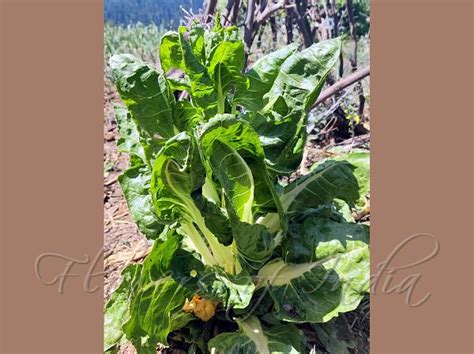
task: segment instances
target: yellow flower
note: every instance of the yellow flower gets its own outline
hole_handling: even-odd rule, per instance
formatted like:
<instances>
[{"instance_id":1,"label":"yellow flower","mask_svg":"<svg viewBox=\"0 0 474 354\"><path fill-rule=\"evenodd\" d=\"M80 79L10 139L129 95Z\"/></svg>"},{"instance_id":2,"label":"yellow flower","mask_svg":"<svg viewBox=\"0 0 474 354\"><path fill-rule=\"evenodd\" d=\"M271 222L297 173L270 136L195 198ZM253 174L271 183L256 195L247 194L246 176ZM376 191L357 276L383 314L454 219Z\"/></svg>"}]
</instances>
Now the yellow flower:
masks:
<instances>
[{"instance_id":1,"label":"yellow flower","mask_svg":"<svg viewBox=\"0 0 474 354\"><path fill-rule=\"evenodd\" d=\"M187 298L183 307L183 311L190 313L204 321L207 321L214 317L216 308L217 307L217 303L213 301L205 299L198 295L194 295L190 302Z\"/></svg>"}]
</instances>

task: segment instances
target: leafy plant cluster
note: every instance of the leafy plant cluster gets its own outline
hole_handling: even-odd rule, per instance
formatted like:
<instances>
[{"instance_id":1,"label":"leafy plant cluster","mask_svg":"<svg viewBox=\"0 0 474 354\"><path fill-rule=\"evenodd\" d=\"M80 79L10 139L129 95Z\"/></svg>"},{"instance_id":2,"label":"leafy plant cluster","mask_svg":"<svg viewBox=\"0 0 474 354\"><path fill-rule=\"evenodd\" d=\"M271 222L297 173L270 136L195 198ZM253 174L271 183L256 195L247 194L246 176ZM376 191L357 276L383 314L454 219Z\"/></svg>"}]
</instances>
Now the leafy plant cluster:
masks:
<instances>
[{"instance_id":1,"label":"leafy plant cluster","mask_svg":"<svg viewBox=\"0 0 474 354\"><path fill-rule=\"evenodd\" d=\"M113 77L124 106L115 107L121 136L119 147L130 155L130 167L119 179L132 215L142 233L154 243L152 249L142 264L129 264L122 273L122 282L105 307L105 350L112 350L125 341L131 341L139 353L156 353L157 344L184 343L189 352L216 353L288 353L309 352L303 326L327 322L342 313L354 310L368 291L369 266L368 226L352 222L350 208L362 202L367 189L367 155L351 156L351 163L340 158L326 161L313 168L311 172L285 185L279 181L291 174L300 164L305 143L307 114L320 93L326 78L340 56L341 40L335 39L322 42L301 51L293 44L263 57L244 74L245 57L244 46L236 27L223 28L217 20L212 30L205 30L198 22L162 36L159 53L162 71L128 54L113 56L110 61Z\"/></svg>"}]
</instances>

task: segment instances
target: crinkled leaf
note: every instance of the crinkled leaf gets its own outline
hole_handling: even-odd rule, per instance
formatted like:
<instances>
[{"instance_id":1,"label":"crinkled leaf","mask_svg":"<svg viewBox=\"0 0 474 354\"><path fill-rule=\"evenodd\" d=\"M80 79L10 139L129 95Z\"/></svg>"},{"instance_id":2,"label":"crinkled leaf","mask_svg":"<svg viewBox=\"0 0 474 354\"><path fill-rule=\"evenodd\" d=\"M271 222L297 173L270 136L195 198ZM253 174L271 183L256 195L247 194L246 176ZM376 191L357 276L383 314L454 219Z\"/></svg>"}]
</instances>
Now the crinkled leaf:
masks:
<instances>
[{"instance_id":1,"label":"crinkled leaf","mask_svg":"<svg viewBox=\"0 0 474 354\"><path fill-rule=\"evenodd\" d=\"M185 66L183 58L183 54L180 42L180 38L176 32L166 32L161 38L159 53L160 61L161 66L164 72L168 72L172 68L180 69L184 71L185 70Z\"/></svg>"},{"instance_id":2,"label":"crinkled leaf","mask_svg":"<svg viewBox=\"0 0 474 354\"><path fill-rule=\"evenodd\" d=\"M119 178L119 181L133 219L137 224L140 231L149 239L156 239L163 229L163 225L159 220L156 214L150 193L150 188L151 172L148 166L144 164L138 164L126 170Z\"/></svg>"},{"instance_id":3,"label":"crinkled leaf","mask_svg":"<svg viewBox=\"0 0 474 354\"><path fill-rule=\"evenodd\" d=\"M285 228L282 211L279 199L268 175L264 160L264 154L257 135L250 126L236 119L231 115L219 115L209 121L202 129L200 139L203 154L224 193L226 200L225 204L231 223L234 238L240 258L252 268L257 268L270 257L275 245L274 239L279 235L273 230L279 230L281 234Z\"/></svg>"},{"instance_id":4,"label":"crinkled leaf","mask_svg":"<svg viewBox=\"0 0 474 354\"><path fill-rule=\"evenodd\" d=\"M334 221L312 217L308 217L301 228L290 229L290 238L301 239L303 245L296 247L294 242L283 242L284 256L290 260L304 260L304 263L288 263L282 260L275 260L265 265L258 273L259 282L258 287L267 286L270 293L275 302L275 314L278 319L293 322L326 322L340 313L354 310L358 305L369 288L369 263L368 228L362 225L346 223L340 224ZM303 248L314 246L310 255Z\"/></svg>"},{"instance_id":5,"label":"crinkled leaf","mask_svg":"<svg viewBox=\"0 0 474 354\"><path fill-rule=\"evenodd\" d=\"M204 172L200 167L199 158L193 139L183 132L169 140L160 152L156 159L153 169L151 183L151 192L156 213L161 220L171 223L184 218L190 217L190 209L196 208L190 194L203 184Z\"/></svg>"},{"instance_id":6,"label":"crinkled leaf","mask_svg":"<svg viewBox=\"0 0 474 354\"><path fill-rule=\"evenodd\" d=\"M120 55L115 55L110 59L110 63L113 78L121 98L127 107L138 127L142 141L145 142L145 150L157 145L163 141L172 137L178 132L173 123L173 108L175 103L175 99L164 76L158 73L155 69L129 54L122 54ZM153 155L156 151L151 151L147 156Z\"/></svg>"},{"instance_id":7,"label":"crinkled leaf","mask_svg":"<svg viewBox=\"0 0 474 354\"><path fill-rule=\"evenodd\" d=\"M293 325L281 325L272 327L265 331L257 317L251 316L244 320L237 320L239 327L239 332L226 332L218 335L209 341L208 347L211 352L214 350L223 354L249 353L266 354L294 354L302 352L301 341L302 333Z\"/></svg>"},{"instance_id":8,"label":"crinkled leaf","mask_svg":"<svg viewBox=\"0 0 474 354\"><path fill-rule=\"evenodd\" d=\"M299 178L285 187L281 200L284 209L287 214L293 214L304 211L309 208L315 208L328 203L337 198L352 203L359 199L359 186L357 180L354 175L354 166L345 161L335 161L329 160L320 164L309 174Z\"/></svg>"},{"instance_id":9,"label":"crinkled leaf","mask_svg":"<svg viewBox=\"0 0 474 354\"><path fill-rule=\"evenodd\" d=\"M265 106L258 112L246 114L243 118L251 124L259 135L264 146L267 160L274 175L288 175L300 164L306 139L307 112L316 100L330 71L337 62L341 48L341 40L337 38L314 44L303 51L292 54L282 64L270 90L263 97Z\"/></svg>"},{"instance_id":10,"label":"crinkled leaf","mask_svg":"<svg viewBox=\"0 0 474 354\"><path fill-rule=\"evenodd\" d=\"M185 72L189 77L191 84L191 93L193 104L194 104L202 108L210 114L214 113L217 106L217 94L215 90L213 82L206 68L198 59L194 54L190 44L185 38L184 35L186 31L186 27L180 27L179 34L185 68Z\"/></svg>"},{"instance_id":11,"label":"crinkled leaf","mask_svg":"<svg viewBox=\"0 0 474 354\"><path fill-rule=\"evenodd\" d=\"M281 204L268 174L264 160L265 156L258 136L252 128L232 115L226 114L216 116L203 126L200 133L200 141L204 156L208 160L213 172L226 192L229 199L233 202L234 212L238 215L240 220L248 222L268 213L281 213ZM251 210L252 216L251 218L249 208L252 203ZM245 190L244 186L252 191Z\"/></svg>"},{"instance_id":12,"label":"crinkled leaf","mask_svg":"<svg viewBox=\"0 0 474 354\"><path fill-rule=\"evenodd\" d=\"M348 354L361 347L361 345L352 331L348 322L342 315L330 321L325 323L312 324L319 339L327 351L332 354Z\"/></svg>"},{"instance_id":13,"label":"crinkled leaf","mask_svg":"<svg viewBox=\"0 0 474 354\"><path fill-rule=\"evenodd\" d=\"M208 71L215 84L218 96L218 113L224 113L226 98L232 87L241 86L245 84L245 80L242 74L245 62L245 57L244 46L241 41L231 42L226 41L221 43L214 49L210 55L210 59L208 67Z\"/></svg>"},{"instance_id":14,"label":"crinkled leaf","mask_svg":"<svg viewBox=\"0 0 474 354\"><path fill-rule=\"evenodd\" d=\"M188 101L178 101L176 105L174 113L174 120L177 127L180 131L186 131L190 132L194 127L202 121L202 115L201 110L195 107Z\"/></svg>"},{"instance_id":15,"label":"crinkled leaf","mask_svg":"<svg viewBox=\"0 0 474 354\"><path fill-rule=\"evenodd\" d=\"M342 44L341 38L336 38L316 43L302 51L293 54L287 58L281 66L280 70L270 90L266 93L265 97L268 101L263 111L275 111L282 115L287 115L288 109L292 111L303 111L307 112L312 105L316 100L321 90L328 75L338 60ZM283 105L278 101L278 97L282 97L285 104Z\"/></svg>"},{"instance_id":16,"label":"crinkled leaf","mask_svg":"<svg viewBox=\"0 0 474 354\"><path fill-rule=\"evenodd\" d=\"M252 297L255 287L251 277L245 272L241 272L236 275L232 275L225 272L219 267L204 266L193 254L184 250L179 250L174 259L172 269L173 278L179 283L192 291L197 292L205 298L220 302L225 309L235 308L240 309L248 306Z\"/></svg>"},{"instance_id":17,"label":"crinkled leaf","mask_svg":"<svg viewBox=\"0 0 474 354\"><path fill-rule=\"evenodd\" d=\"M104 351L111 349L118 344L122 342L125 337L122 327L129 317L130 316L129 307L131 300L131 294L134 286L133 283L138 281L137 274L139 275L141 270L141 265L135 264L131 264L122 271L121 278L122 278L120 286L116 289L107 303L104 309Z\"/></svg>"},{"instance_id":18,"label":"crinkled leaf","mask_svg":"<svg viewBox=\"0 0 474 354\"><path fill-rule=\"evenodd\" d=\"M171 235L164 241L156 240L151 252L144 261L140 276L140 282L132 299L130 307L130 317L123 328L127 338L133 342L135 346L142 347L145 340L147 348L155 348L158 343L167 345L167 337L169 333L178 328L182 327L193 318L181 310L187 297L190 297L191 293L172 279L171 274L171 268L173 257L180 244L179 239L176 235Z\"/></svg>"},{"instance_id":19,"label":"crinkled leaf","mask_svg":"<svg viewBox=\"0 0 474 354\"><path fill-rule=\"evenodd\" d=\"M204 218L206 225L211 232L216 235L219 240L219 242L225 245L230 245L233 240L232 230L229 219L226 214L224 210L214 203L205 198L200 194L196 194L193 198L197 206Z\"/></svg>"},{"instance_id":20,"label":"crinkled leaf","mask_svg":"<svg viewBox=\"0 0 474 354\"><path fill-rule=\"evenodd\" d=\"M120 151L136 156L146 163L146 159L144 150L140 140L140 134L135 122L128 111L124 106L118 104L114 106L115 117L117 121L120 137L118 140L117 145Z\"/></svg>"},{"instance_id":21,"label":"crinkled leaf","mask_svg":"<svg viewBox=\"0 0 474 354\"><path fill-rule=\"evenodd\" d=\"M264 105L263 97L271 88L280 70L281 66L286 59L297 50L297 44L293 43L278 50L264 56L255 62L250 70L245 75L248 81L248 86L237 91L233 101L243 106L248 110L253 111L257 111L262 109Z\"/></svg>"}]
</instances>

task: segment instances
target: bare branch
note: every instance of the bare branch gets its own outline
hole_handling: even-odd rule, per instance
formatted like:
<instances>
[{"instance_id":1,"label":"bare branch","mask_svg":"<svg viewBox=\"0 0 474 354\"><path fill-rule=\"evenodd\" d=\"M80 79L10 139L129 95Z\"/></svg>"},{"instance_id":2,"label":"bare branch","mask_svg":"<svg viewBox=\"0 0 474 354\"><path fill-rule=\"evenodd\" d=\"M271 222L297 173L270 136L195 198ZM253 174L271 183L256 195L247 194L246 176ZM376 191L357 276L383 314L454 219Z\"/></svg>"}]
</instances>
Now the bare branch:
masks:
<instances>
[{"instance_id":1,"label":"bare branch","mask_svg":"<svg viewBox=\"0 0 474 354\"><path fill-rule=\"evenodd\" d=\"M270 6L266 6L264 11L259 13L257 16L256 21L256 26L260 26L267 18L273 15L273 14L281 9L285 8L286 2L286 0L281 0L276 3L275 3Z\"/></svg>"},{"instance_id":2,"label":"bare branch","mask_svg":"<svg viewBox=\"0 0 474 354\"><path fill-rule=\"evenodd\" d=\"M247 13L245 24L244 39L245 42L247 46L247 51L249 51L252 43L253 37L254 25L255 25L254 21L255 13L255 0L248 0Z\"/></svg>"},{"instance_id":3,"label":"bare branch","mask_svg":"<svg viewBox=\"0 0 474 354\"><path fill-rule=\"evenodd\" d=\"M215 11L216 6L217 4L217 0L208 0L207 6L205 12L205 21L206 23L210 22Z\"/></svg>"},{"instance_id":4,"label":"bare branch","mask_svg":"<svg viewBox=\"0 0 474 354\"><path fill-rule=\"evenodd\" d=\"M358 82L370 74L370 66L368 66L355 72L345 78L338 81L328 88L322 92L317 100L314 104L311 109L313 109L322 102L347 87L353 84Z\"/></svg>"}]
</instances>

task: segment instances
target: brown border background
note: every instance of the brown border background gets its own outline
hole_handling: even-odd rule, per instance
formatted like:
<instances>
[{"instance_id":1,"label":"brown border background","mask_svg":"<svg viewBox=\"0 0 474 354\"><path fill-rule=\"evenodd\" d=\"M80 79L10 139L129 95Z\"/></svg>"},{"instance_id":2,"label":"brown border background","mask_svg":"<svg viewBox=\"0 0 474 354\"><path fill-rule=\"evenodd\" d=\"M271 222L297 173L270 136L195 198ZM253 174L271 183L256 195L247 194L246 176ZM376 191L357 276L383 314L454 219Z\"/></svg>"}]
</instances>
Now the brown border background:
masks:
<instances>
[{"instance_id":1,"label":"brown border background","mask_svg":"<svg viewBox=\"0 0 474 354\"><path fill-rule=\"evenodd\" d=\"M1 138L1 230L1 314L0 349L2 353L100 353L103 345L103 309L102 277L95 277L91 282L91 288L100 285L96 292L88 293L83 290L84 277L103 244L103 103L103 33L102 2L97 0L1 0L1 109L2 115ZM34 268L37 257L46 252L54 252L83 262L89 255L90 261L82 265L74 265L70 272L81 276L66 279L63 295L58 293L58 284L46 286L37 279ZM66 262L44 257L40 271L46 282L64 270ZM102 271L101 259L94 272Z\"/></svg>"},{"instance_id":2,"label":"brown border background","mask_svg":"<svg viewBox=\"0 0 474 354\"><path fill-rule=\"evenodd\" d=\"M372 2L371 15L371 218L371 275L377 274L379 265L401 241L414 234L422 233L432 235L439 243L440 251L432 260L415 267L394 273L393 285L399 284L411 274L419 273L421 277L413 293L414 302L431 292L431 297L421 306L413 309L406 304L406 295L384 294L380 285L371 295L371 350L375 353L473 353L473 265L472 260L473 240L473 151L472 146L473 110L472 106L473 90L474 2L464 0L426 1L381 0ZM420 238L402 251L394 262L394 266L407 265L430 254L434 247L433 240Z\"/></svg>"},{"instance_id":3,"label":"brown border background","mask_svg":"<svg viewBox=\"0 0 474 354\"><path fill-rule=\"evenodd\" d=\"M1 76L0 80L1 138L1 236L0 349L1 353L100 353L102 346L102 313L103 299L101 289L87 294L83 288L84 278L102 244L102 152L103 96L102 1L95 0L0 0ZM372 272L376 275L377 267L401 240L416 233L432 234L440 243L440 252L434 259L413 269L394 274L393 285L414 272L422 275L414 293L415 300L429 291L432 295L422 307L409 308L403 295L385 294L379 288L372 294L371 323L372 353L473 353L472 335L473 267L472 261L473 211L473 46L474 2L458 0L432 1L373 0L371 13L372 191ZM80 261L88 254L89 262L72 268L79 276L66 280L63 294L58 293L57 285L45 286L35 277L34 262L44 252L56 252ZM427 254L434 246L426 243L414 244L397 258L397 265L407 264ZM50 261L43 262L41 273L47 281L64 269L64 263ZM92 279L91 286L100 285L100 276ZM102 271L100 261L94 272Z\"/></svg>"}]
</instances>

